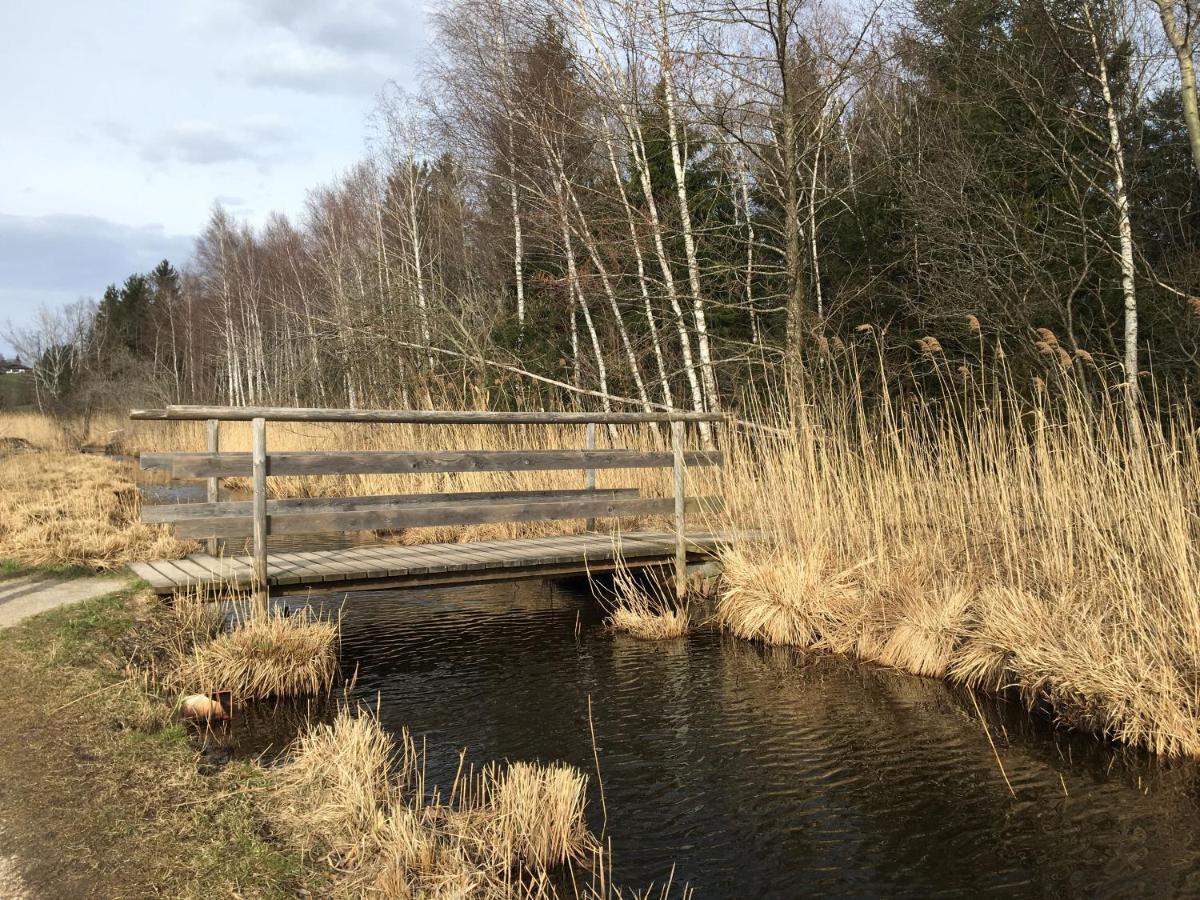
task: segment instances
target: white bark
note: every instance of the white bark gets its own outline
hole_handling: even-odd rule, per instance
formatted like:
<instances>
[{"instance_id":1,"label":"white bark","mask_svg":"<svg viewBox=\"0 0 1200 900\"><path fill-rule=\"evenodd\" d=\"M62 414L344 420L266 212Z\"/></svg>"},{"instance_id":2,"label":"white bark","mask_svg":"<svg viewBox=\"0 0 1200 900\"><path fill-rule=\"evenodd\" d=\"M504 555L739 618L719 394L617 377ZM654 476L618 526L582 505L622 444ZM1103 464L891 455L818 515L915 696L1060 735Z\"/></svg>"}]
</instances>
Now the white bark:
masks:
<instances>
[{"instance_id":1,"label":"white bark","mask_svg":"<svg viewBox=\"0 0 1200 900\"><path fill-rule=\"evenodd\" d=\"M1136 392L1138 384L1138 315L1135 281L1135 269L1130 206L1126 183L1126 167L1118 113L1112 94L1104 52L1100 42L1090 0L1084 0L1083 10L1089 26L1090 37L1097 67L1096 79L1101 89L1108 126L1109 154L1112 176L1111 198L1117 220L1122 289L1124 300L1124 359L1125 379L1131 398Z\"/></svg>"},{"instance_id":2,"label":"white bark","mask_svg":"<svg viewBox=\"0 0 1200 900\"><path fill-rule=\"evenodd\" d=\"M673 407L674 403L656 319L651 301L640 240L636 226L635 217L623 184L612 141L606 137L606 144L612 172L625 214L630 233L631 244L635 257L638 281L659 375L659 379L664 401L668 407Z\"/></svg>"},{"instance_id":3,"label":"white bark","mask_svg":"<svg viewBox=\"0 0 1200 900\"><path fill-rule=\"evenodd\" d=\"M1176 56L1180 77L1181 102L1185 121L1188 131L1191 154L1196 171L1200 176L1200 110L1198 106L1197 86L1193 56L1193 45L1190 16L1190 3L1184 5L1185 20L1181 27L1176 15L1176 0L1156 0L1164 33Z\"/></svg>"},{"instance_id":4,"label":"white bark","mask_svg":"<svg viewBox=\"0 0 1200 900\"><path fill-rule=\"evenodd\" d=\"M668 122L668 135L679 206L680 220L688 272L689 284L693 301L693 311L704 391L710 408L720 410L720 402L712 360L703 298L686 185L685 157L682 150L677 123L666 0L659 0L658 5L661 29L660 62L664 88L664 98Z\"/></svg>"},{"instance_id":5,"label":"white bark","mask_svg":"<svg viewBox=\"0 0 1200 900\"><path fill-rule=\"evenodd\" d=\"M595 51L597 59L605 71L606 78L629 142L631 163L635 166L646 203L652 237L669 302L675 315L683 363L695 411L704 411L704 398L692 351L689 331L679 299L669 259L666 253L661 224L653 192L649 168L645 158L643 136L633 108L624 96L616 76L609 64L596 36L582 0L577 0L580 23L589 42ZM712 446L712 432L709 423L703 422L698 425L705 447Z\"/></svg>"}]
</instances>

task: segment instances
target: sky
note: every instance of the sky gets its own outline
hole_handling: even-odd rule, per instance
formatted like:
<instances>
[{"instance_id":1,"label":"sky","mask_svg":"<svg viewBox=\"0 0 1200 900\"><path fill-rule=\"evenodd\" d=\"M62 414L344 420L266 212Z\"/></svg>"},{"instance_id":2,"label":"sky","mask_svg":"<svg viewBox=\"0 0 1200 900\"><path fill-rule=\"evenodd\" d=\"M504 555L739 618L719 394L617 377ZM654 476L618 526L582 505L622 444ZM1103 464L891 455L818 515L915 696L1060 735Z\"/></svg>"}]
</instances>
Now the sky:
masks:
<instances>
[{"instance_id":1,"label":"sky","mask_svg":"<svg viewBox=\"0 0 1200 900\"><path fill-rule=\"evenodd\" d=\"M370 114L389 79L410 90L427 41L422 0L81 0L5 0L0 3L0 255L0 353L11 350L2 334L31 323L40 305L56 306L101 294L106 286L167 259L181 267L216 202L241 219L260 225L273 210L291 215L302 211L308 190L335 178L364 156Z\"/></svg>"}]
</instances>

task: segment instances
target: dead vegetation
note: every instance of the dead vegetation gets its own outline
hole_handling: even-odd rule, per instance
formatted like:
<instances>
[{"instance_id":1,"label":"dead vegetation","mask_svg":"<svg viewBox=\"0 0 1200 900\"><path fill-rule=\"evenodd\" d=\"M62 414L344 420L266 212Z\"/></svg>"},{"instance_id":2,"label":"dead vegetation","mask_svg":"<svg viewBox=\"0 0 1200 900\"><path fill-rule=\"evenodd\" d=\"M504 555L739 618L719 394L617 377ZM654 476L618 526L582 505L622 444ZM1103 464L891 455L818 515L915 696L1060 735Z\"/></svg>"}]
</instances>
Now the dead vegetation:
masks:
<instances>
[{"instance_id":1,"label":"dead vegetation","mask_svg":"<svg viewBox=\"0 0 1200 900\"><path fill-rule=\"evenodd\" d=\"M177 594L166 604L150 593L139 594L131 604L138 614L136 624L121 640L127 660L127 681L141 685L145 693L163 695L175 706L183 697L198 694L213 698L225 695L236 705L261 700L328 695L339 674L340 621L315 616L303 608L286 616L275 610L264 614L256 611L246 591L229 590L219 595L201 591Z\"/></svg>"},{"instance_id":2,"label":"dead vegetation","mask_svg":"<svg viewBox=\"0 0 1200 900\"><path fill-rule=\"evenodd\" d=\"M132 465L100 457L60 452L0 453L0 478L5 486L0 493L0 558L28 566L77 566L96 571L114 570L136 559L177 557L187 552L192 545L175 539L165 526L142 524L139 520L139 501Z\"/></svg>"},{"instance_id":3,"label":"dead vegetation","mask_svg":"<svg viewBox=\"0 0 1200 900\"><path fill-rule=\"evenodd\" d=\"M603 589L595 581L593 589L610 610L606 623L613 631L627 634L643 640L667 640L685 635L690 627L690 616L687 607L674 598L672 578L664 572L635 574L619 556L612 577L612 589Z\"/></svg>"},{"instance_id":4,"label":"dead vegetation","mask_svg":"<svg viewBox=\"0 0 1200 900\"><path fill-rule=\"evenodd\" d=\"M814 390L793 406L799 418L734 447L724 489L732 527L757 529L763 540L727 549L719 619L734 635L767 643L826 649L989 691L1014 690L1029 706L1050 708L1059 721L1171 756L1200 756L1200 611L1194 599L1200 595L1200 455L1187 420L1166 427L1150 421L1130 432L1123 407L1089 399L1065 379L1059 395L1024 406L1002 385L966 383L956 407L936 417L900 403L868 412L853 390Z\"/></svg>"},{"instance_id":5,"label":"dead vegetation","mask_svg":"<svg viewBox=\"0 0 1200 900\"><path fill-rule=\"evenodd\" d=\"M484 898L557 896L551 882L551 873L565 865L583 860L597 845L584 824L587 777L568 765L521 763L488 766L478 772L463 772L445 797L426 784L419 750L406 731L394 742L369 712L341 710L332 723L315 726L296 741L279 767L269 771L271 816L287 839L326 860L342 877L347 892L387 897L459 896Z\"/></svg>"},{"instance_id":6,"label":"dead vegetation","mask_svg":"<svg viewBox=\"0 0 1200 900\"><path fill-rule=\"evenodd\" d=\"M313 617L302 609L287 617L276 611L251 615L234 623L231 628L193 646L176 657L166 682L181 690L200 691L208 694L229 691L237 701L314 696L328 693L338 673L340 629L338 623Z\"/></svg>"}]
</instances>

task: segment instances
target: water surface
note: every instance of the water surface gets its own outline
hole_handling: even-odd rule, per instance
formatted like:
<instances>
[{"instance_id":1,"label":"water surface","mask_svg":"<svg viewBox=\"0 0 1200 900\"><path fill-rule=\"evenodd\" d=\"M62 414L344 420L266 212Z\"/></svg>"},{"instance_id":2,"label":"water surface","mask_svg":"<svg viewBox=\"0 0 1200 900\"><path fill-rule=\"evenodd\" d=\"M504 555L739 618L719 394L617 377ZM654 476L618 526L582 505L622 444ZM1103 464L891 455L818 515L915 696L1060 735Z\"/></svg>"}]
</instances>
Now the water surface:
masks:
<instances>
[{"instance_id":1,"label":"water surface","mask_svg":"<svg viewBox=\"0 0 1200 900\"><path fill-rule=\"evenodd\" d=\"M1200 896L1200 779L1193 765L1164 766L1085 736L1069 735L1002 702L985 702L983 712L1016 795L1011 797L970 697L942 684L834 657L763 649L704 630L673 642L649 643L607 633L592 599L561 585L526 582L482 587L359 593L345 597L343 650L346 667L357 667L356 696L378 706L387 728L407 728L427 741L429 781L449 785L464 746L470 760L562 759L593 775L589 817L594 830L604 826L587 717L590 696L617 880L632 887L665 880L671 868L703 898L838 896Z\"/></svg>"}]
</instances>

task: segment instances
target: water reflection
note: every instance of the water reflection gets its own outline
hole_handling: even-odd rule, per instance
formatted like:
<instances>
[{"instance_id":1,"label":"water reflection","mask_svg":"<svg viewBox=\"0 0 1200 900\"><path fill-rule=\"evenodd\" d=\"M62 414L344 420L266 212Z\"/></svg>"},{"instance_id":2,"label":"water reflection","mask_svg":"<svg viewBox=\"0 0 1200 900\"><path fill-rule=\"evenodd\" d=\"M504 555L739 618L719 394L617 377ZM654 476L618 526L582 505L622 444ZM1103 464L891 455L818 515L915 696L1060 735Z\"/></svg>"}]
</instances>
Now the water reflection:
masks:
<instances>
[{"instance_id":1,"label":"water reflection","mask_svg":"<svg viewBox=\"0 0 1200 900\"><path fill-rule=\"evenodd\" d=\"M633 885L665 880L672 864L702 897L957 896L981 891L1009 896L1187 896L1200 894L1196 766L1162 766L1140 755L1117 752L1090 738L1062 733L1004 703L980 704L1017 797L1010 796L970 698L944 685L841 659L759 648L706 631L667 644L646 643L604 632L595 604L568 586L525 582L476 588L371 593L316 599L318 605L344 605L344 658L359 673L354 696L378 706L385 725L427 738L430 782L450 783L464 746L470 759L561 759L594 771L587 710L591 695L618 881ZM590 817L600 827L600 808L594 783Z\"/></svg>"}]
</instances>

